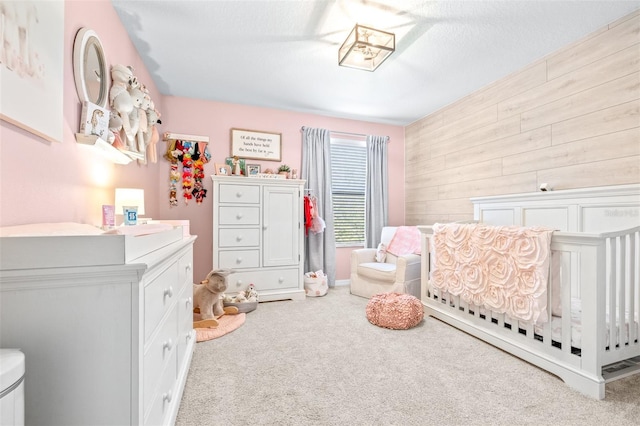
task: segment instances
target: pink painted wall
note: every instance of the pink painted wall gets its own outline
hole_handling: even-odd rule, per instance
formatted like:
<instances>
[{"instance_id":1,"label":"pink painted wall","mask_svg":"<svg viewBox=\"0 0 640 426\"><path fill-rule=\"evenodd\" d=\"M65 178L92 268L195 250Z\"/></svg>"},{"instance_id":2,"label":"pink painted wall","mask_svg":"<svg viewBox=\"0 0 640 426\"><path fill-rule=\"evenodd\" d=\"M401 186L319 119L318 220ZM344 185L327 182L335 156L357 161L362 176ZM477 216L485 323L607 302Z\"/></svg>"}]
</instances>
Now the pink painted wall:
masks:
<instances>
[{"instance_id":1,"label":"pink painted wall","mask_svg":"<svg viewBox=\"0 0 640 426\"><path fill-rule=\"evenodd\" d=\"M48 142L6 122L0 120L0 226L40 222L75 222L101 225L101 205L114 203L114 187L125 186L145 188L146 208L150 217L157 213L158 186L154 184L159 173L160 164L139 165L135 162L128 165L116 165L75 142L75 134L79 129L81 106L75 87L73 72L73 45L76 33L81 27L88 27L96 31L102 42L107 60L107 66L120 63L133 66L140 81L148 87L157 108L162 110L162 99L122 25L109 0L88 1L65 1L64 55L63 108L59 113L63 124L63 139L61 143Z\"/></svg>"},{"instance_id":2,"label":"pink painted wall","mask_svg":"<svg viewBox=\"0 0 640 426\"><path fill-rule=\"evenodd\" d=\"M224 160L230 153L230 128L240 128L282 132L282 162L300 170L301 160L301 126L319 127L337 131L390 136L389 149L390 207L389 217L391 226L404 224L404 128L400 127L286 111L165 96L160 95L110 2L106 0L95 0L89 2L65 1L64 66L64 97L61 118L64 122L64 135L62 143L51 143L0 120L0 226L45 222L75 222L99 225L101 221L101 204L113 204L115 187L139 187L145 190L146 216L158 219L188 219L191 223L191 233L197 235L194 262L194 280L202 279L212 267L212 203L210 194L202 205L180 203L177 207L170 208L168 203L169 163L161 157L166 145L163 141L158 145L159 159L157 164L140 165L134 162L128 165L115 165L76 143L74 135L79 127L81 108L73 78L72 52L75 35L80 28L88 27L96 31L103 43L108 65L121 64L133 66L138 79L148 87L158 110L162 113L163 124L158 126L160 133L167 131L210 136L212 161L205 166L205 188L211 191L212 185L213 164ZM349 248L338 250L337 280L349 279ZM263 168L278 166L277 162L262 162Z\"/></svg>"},{"instance_id":3,"label":"pink painted wall","mask_svg":"<svg viewBox=\"0 0 640 426\"><path fill-rule=\"evenodd\" d=\"M216 102L203 101L177 97L164 97L163 126L169 132L209 136L210 140L209 149L213 158L205 167L205 188L210 192L201 206L192 201L186 206L181 199L178 207L169 207L168 199L169 173L169 162L162 160L163 175L158 181L158 192L163 193L160 209L160 217L174 219L190 219L191 234L199 235L195 245L194 266L195 280L205 277L212 267L212 207L211 194L212 182L210 177L214 173L214 163L222 163L230 154L230 128L253 129L263 131L282 133L282 161L249 161L263 165L262 169L269 168L275 169L283 162L294 168L301 170L301 126L323 128L336 131L389 136L390 223L396 225L404 224L404 128L400 127L279 110ZM341 248L337 254L337 280L349 279L349 256L352 248Z\"/></svg>"}]
</instances>

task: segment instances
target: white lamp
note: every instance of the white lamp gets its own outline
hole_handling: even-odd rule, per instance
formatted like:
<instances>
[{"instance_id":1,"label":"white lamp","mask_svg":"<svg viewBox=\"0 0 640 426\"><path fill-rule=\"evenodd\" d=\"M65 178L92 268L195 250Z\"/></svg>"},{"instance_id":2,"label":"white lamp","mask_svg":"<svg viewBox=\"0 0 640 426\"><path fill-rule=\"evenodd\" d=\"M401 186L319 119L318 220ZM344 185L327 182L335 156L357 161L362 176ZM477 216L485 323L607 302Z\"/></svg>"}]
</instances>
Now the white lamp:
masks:
<instances>
[{"instance_id":1,"label":"white lamp","mask_svg":"<svg viewBox=\"0 0 640 426\"><path fill-rule=\"evenodd\" d=\"M115 188L115 213L121 215L125 214L123 207L128 207L137 206L137 214L140 216L145 214L144 199L144 190L135 188Z\"/></svg>"}]
</instances>

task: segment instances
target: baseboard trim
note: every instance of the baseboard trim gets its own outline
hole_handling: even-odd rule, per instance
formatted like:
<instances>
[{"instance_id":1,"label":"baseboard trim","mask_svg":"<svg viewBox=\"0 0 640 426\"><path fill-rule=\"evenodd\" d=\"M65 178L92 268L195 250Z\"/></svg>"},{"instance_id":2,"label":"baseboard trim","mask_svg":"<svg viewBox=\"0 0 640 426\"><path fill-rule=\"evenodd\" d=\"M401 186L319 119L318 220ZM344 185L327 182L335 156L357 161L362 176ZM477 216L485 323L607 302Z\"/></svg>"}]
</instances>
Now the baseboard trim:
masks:
<instances>
[{"instance_id":1,"label":"baseboard trim","mask_svg":"<svg viewBox=\"0 0 640 426\"><path fill-rule=\"evenodd\" d=\"M335 282L335 286L349 286L350 284L350 280L348 279L346 280L336 280Z\"/></svg>"}]
</instances>

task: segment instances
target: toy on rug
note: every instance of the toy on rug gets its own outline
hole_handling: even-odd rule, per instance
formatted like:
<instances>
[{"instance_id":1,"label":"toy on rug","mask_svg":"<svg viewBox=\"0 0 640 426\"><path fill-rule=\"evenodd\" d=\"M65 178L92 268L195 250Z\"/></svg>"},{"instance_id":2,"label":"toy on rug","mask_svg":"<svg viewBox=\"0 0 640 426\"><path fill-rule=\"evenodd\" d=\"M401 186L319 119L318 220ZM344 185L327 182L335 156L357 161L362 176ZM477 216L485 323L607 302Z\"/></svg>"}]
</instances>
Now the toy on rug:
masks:
<instances>
[{"instance_id":1,"label":"toy on rug","mask_svg":"<svg viewBox=\"0 0 640 426\"><path fill-rule=\"evenodd\" d=\"M229 303L255 302L259 300L258 292L255 289L254 284L250 284L247 289L239 293L234 296L223 294L223 301Z\"/></svg>"},{"instance_id":2,"label":"toy on rug","mask_svg":"<svg viewBox=\"0 0 640 426\"><path fill-rule=\"evenodd\" d=\"M247 313L255 310L258 304L259 298L258 293L255 289L254 284L250 284L246 290L242 291L235 295L223 295L223 305L225 308L230 307L237 307L240 313Z\"/></svg>"},{"instance_id":3,"label":"toy on rug","mask_svg":"<svg viewBox=\"0 0 640 426\"><path fill-rule=\"evenodd\" d=\"M234 271L227 269L221 269L219 270L212 270L200 284L194 284L193 287L194 312L201 314L201 320L194 322L194 328L198 328L217 327L219 323L216 319L225 314L238 314L238 307L224 307L221 295L227 290L227 276Z\"/></svg>"}]
</instances>

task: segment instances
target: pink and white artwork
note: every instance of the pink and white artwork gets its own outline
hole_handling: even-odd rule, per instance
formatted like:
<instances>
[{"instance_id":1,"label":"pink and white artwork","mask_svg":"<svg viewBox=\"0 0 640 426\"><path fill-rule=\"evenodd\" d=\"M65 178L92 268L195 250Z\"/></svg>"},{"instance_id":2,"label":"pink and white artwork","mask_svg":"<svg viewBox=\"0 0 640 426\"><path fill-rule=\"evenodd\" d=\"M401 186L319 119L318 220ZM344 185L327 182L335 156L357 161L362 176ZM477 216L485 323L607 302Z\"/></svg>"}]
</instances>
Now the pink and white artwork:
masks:
<instances>
[{"instance_id":1,"label":"pink and white artwork","mask_svg":"<svg viewBox=\"0 0 640 426\"><path fill-rule=\"evenodd\" d=\"M0 79L2 90L0 98L0 118L39 136L49 141L62 141L63 127L63 72L64 50L64 1L34 1L24 0L12 1L0 0Z\"/></svg>"}]
</instances>

